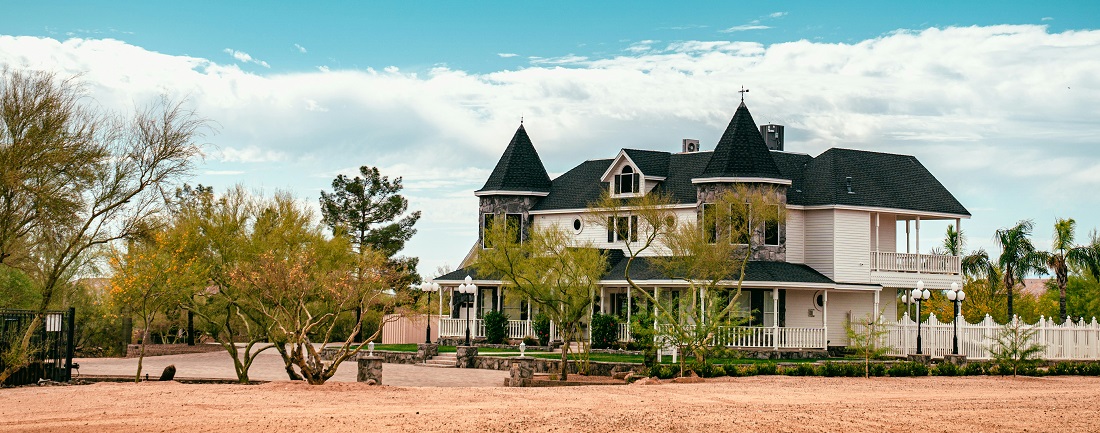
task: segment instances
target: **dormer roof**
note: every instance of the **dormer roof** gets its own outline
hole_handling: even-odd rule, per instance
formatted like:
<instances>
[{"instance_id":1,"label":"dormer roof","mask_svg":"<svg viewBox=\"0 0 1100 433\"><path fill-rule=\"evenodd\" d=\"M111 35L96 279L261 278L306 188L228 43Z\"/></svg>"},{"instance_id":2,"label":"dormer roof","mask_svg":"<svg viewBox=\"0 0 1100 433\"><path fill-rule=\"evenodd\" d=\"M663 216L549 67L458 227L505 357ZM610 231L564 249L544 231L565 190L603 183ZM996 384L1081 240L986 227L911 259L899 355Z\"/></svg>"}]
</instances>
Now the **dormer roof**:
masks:
<instances>
[{"instance_id":1,"label":"dormer roof","mask_svg":"<svg viewBox=\"0 0 1100 433\"><path fill-rule=\"evenodd\" d=\"M742 101L716 146L710 159L696 183L707 182L758 181L781 180L782 176L774 161L764 140L746 105Z\"/></svg>"},{"instance_id":2,"label":"dormer roof","mask_svg":"<svg viewBox=\"0 0 1100 433\"><path fill-rule=\"evenodd\" d=\"M546 196L550 191L551 181L522 123L515 133L485 184L475 195L527 195Z\"/></svg>"}]
</instances>

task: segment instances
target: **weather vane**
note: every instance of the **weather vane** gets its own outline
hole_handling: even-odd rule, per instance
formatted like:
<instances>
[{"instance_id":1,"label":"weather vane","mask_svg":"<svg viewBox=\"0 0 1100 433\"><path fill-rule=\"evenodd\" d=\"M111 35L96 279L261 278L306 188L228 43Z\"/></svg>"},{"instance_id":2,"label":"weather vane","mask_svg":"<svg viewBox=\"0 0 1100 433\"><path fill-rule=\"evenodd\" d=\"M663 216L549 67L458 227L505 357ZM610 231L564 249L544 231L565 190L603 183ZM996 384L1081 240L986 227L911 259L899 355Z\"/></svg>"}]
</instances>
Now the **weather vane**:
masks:
<instances>
[{"instance_id":1,"label":"weather vane","mask_svg":"<svg viewBox=\"0 0 1100 433\"><path fill-rule=\"evenodd\" d=\"M741 93L741 102L744 102L744 94L750 91L748 90L750 89L745 89L743 85L740 91L739 89L739 93Z\"/></svg>"}]
</instances>

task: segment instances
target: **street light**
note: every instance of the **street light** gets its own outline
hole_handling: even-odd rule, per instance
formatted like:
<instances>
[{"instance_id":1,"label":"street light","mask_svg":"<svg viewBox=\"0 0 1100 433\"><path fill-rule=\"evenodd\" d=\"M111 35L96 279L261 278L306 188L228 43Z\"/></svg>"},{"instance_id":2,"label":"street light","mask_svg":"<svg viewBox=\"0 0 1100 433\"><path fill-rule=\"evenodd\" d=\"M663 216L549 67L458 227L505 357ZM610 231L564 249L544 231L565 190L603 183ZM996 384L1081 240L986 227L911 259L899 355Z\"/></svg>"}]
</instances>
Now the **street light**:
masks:
<instances>
[{"instance_id":1,"label":"street light","mask_svg":"<svg viewBox=\"0 0 1100 433\"><path fill-rule=\"evenodd\" d=\"M916 352L918 354L922 354L921 320L921 303L930 298L931 292L923 288L925 283L921 280L917 282L917 287L911 293L910 299L917 303L917 313L916 317L917 323L917 329Z\"/></svg>"},{"instance_id":2,"label":"street light","mask_svg":"<svg viewBox=\"0 0 1100 433\"><path fill-rule=\"evenodd\" d=\"M430 333L430 297L432 292L439 291L439 287L438 283L430 282L424 282L420 284L419 289L427 293L428 297L427 302L427 314L428 318L426 327L426 331L425 344L431 344Z\"/></svg>"},{"instance_id":3,"label":"street light","mask_svg":"<svg viewBox=\"0 0 1100 433\"><path fill-rule=\"evenodd\" d=\"M472 279L468 274L464 280L464 284L460 284L457 289L457 291L465 295L463 301L465 303L470 301L470 296L475 293L476 293L477 287L472 281ZM470 305L467 303L466 310L466 333L465 346L471 346L470 323Z\"/></svg>"},{"instance_id":4,"label":"street light","mask_svg":"<svg viewBox=\"0 0 1100 433\"><path fill-rule=\"evenodd\" d=\"M958 327L958 321L960 317L960 304L965 298L965 292L959 287L958 283L953 282L950 289L946 293L948 300L953 301L955 317L953 320L954 329L953 340L953 355L959 355L958 346L958 339L957 335Z\"/></svg>"}]
</instances>

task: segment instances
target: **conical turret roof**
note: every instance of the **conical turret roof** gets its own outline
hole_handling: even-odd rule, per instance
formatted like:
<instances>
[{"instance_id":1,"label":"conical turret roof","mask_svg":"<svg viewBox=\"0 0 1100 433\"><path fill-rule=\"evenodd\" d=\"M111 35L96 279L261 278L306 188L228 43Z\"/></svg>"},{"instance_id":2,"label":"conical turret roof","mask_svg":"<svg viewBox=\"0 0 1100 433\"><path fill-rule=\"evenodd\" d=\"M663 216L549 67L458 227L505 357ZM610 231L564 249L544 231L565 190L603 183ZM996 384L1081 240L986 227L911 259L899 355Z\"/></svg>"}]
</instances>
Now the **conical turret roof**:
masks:
<instances>
[{"instance_id":1,"label":"conical turret roof","mask_svg":"<svg viewBox=\"0 0 1100 433\"><path fill-rule=\"evenodd\" d=\"M701 178L728 178L732 177L747 178L764 178L773 179L782 177L761 134L746 105L742 101L715 148L709 162L702 173Z\"/></svg>"},{"instance_id":2,"label":"conical turret roof","mask_svg":"<svg viewBox=\"0 0 1100 433\"><path fill-rule=\"evenodd\" d=\"M551 185L551 181L524 127L521 123L490 176L482 188L477 193L514 191L521 192L536 192L549 193Z\"/></svg>"}]
</instances>

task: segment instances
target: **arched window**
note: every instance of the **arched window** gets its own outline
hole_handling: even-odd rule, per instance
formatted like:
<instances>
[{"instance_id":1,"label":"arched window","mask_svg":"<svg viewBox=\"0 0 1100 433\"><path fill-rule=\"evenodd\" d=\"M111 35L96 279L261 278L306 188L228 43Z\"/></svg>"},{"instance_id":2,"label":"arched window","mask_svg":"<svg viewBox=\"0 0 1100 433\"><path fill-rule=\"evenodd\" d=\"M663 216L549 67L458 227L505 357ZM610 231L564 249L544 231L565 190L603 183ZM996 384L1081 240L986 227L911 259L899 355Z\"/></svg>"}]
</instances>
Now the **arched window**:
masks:
<instances>
[{"instance_id":1,"label":"arched window","mask_svg":"<svg viewBox=\"0 0 1100 433\"><path fill-rule=\"evenodd\" d=\"M640 192L640 174L635 172L631 166L627 165L622 168L619 175L616 175L615 184L615 194L627 194Z\"/></svg>"}]
</instances>

